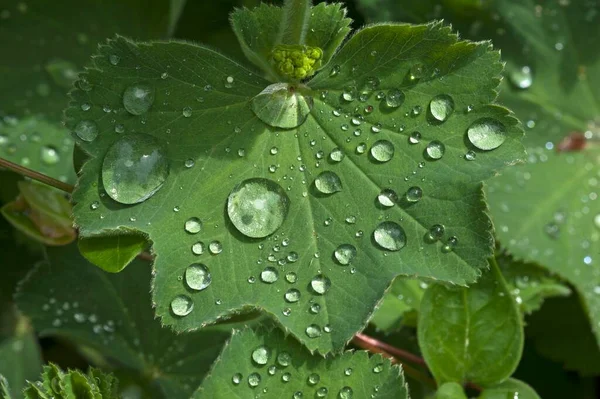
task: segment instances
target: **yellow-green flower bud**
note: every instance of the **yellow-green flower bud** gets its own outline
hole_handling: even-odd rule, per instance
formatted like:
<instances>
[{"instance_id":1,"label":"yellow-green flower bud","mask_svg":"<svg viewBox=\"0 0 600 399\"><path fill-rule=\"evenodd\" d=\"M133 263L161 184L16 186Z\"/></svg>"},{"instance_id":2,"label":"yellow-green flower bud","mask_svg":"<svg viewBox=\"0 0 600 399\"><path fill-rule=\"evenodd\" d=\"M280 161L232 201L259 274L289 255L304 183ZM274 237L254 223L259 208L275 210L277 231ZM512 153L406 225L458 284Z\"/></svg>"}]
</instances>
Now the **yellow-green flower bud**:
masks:
<instances>
[{"instance_id":1,"label":"yellow-green flower bud","mask_svg":"<svg viewBox=\"0 0 600 399\"><path fill-rule=\"evenodd\" d=\"M301 80L306 78L312 76L321 65L321 61L323 54L322 50L317 47L313 47L302 45L277 45L272 52L272 60L277 71L284 76L296 80Z\"/></svg>"}]
</instances>

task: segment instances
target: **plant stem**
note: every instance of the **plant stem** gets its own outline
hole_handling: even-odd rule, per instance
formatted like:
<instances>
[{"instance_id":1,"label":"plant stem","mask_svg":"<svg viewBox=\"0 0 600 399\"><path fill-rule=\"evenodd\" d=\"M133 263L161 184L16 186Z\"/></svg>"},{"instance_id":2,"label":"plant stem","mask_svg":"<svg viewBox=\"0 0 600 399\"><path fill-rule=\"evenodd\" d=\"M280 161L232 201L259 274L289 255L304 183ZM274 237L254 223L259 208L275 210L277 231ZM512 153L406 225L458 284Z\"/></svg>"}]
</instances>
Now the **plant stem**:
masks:
<instances>
[{"instance_id":1,"label":"plant stem","mask_svg":"<svg viewBox=\"0 0 600 399\"><path fill-rule=\"evenodd\" d=\"M311 0L284 0L283 11L283 16L280 25L280 42L284 44L295 45L302 45L305 41L305 37L309 21L312 2Z\"/></svg>"},{"instance_id":2,"label":"plant stem","mask_svg":"<svg viewBox=\"0 0 600 399\"><path fill-rule=\"evenodd\" d=\"M418 356L411 353L398 348L392 346L384 342L378 340L372 337L360 333L356 334L352 342L358 346L362 347L366 346L378 348L400 359L414 363L419 365L426 366L424 359Z\"/></svg>"},{"instance_id":3,"label":"plant stem","mask_svg":"<svg viewBox=\"0 0 600 399\"><path fill-rule=\"evenodd\" d=\"M14 163L0 157L0 166L17 173L58 189L70 194L73 190L74 186L55 179L43 174L33 170Z\"/></svg>"}]
</instances>

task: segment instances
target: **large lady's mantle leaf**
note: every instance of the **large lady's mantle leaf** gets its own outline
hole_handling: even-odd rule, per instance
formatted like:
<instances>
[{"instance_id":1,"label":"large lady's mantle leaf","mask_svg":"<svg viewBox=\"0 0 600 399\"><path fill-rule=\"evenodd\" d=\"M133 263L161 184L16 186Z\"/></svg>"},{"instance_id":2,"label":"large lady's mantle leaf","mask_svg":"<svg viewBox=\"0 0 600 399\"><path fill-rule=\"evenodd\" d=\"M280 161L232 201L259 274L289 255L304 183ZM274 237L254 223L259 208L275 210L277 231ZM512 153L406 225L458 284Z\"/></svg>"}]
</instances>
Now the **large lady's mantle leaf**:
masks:
<instances>
[{"instance_id":1,"label":"large lady's mantle leaf","mask_svg":"<svg viewBox=\"0 0 600 399\"><path fill-rule=\"evenodd\" d=\"M84 78L90 85L72 93L73 103L67 112L68 124L80 144L91 155L74 193L76 221L84 237L137 229L149 235L156 256L153 290L158 316L178 330L192 330L247 307L263 308L312 350L327 351L340 348L361 328L393 277L401 273L465 284L476 281L491 254L493 241L479 182L521 156L520 131L506 109L490 104L495 98L501 64L488 43L462 43L445 27L434 24L419 26L400 25L368 27L353 36L331 61L332 67L308 82L314 105L308 119L296 129L276 130L255 117L248 102L269 84L248 69L208 49L185 43L135 44L121 37L103 46ZM486 117L505 125L505 144L493 151L479 151L465 138L468 127ZM425 156L427 144L438 139L446 149L440 160ZM428 243L425 236L435 223L446 227L439 241ZM396 191L380 203L397 202L391 207L380 205L377 199L383 189ZM408 137L417 130L422 134L419 144L410 144ZM429 111L432 98L444 100L433 105L438 120ZM92 110L81 112L81 103L93 104ZM476 161L464 160L467 152L473 151ZM104 113L100 104L106 104L116 112ZM239 198L258 193L253 202ZM388 95L389 108L377 95ZM228 198L235 187L236 196L228 203ZM431 154L441 155L439 144ZM243 227L256 223L252 232ZM234 207L234 221L227 215Z\"/></svg>"},{"instance_id":2,"label":"large lady's mantle leaf","mask_svg":"<svg viewBox=\"0 0 600 399\"><path fill-rule=\"evenodd\" d=\"M275 330L269 333L255 333L249 329L233 334L232 339L213 366L210 374L203 382L201 387L192 398L239 399L254 397L276 398L323 398L327 397L346 398L389 398L404 399L409 397L401 370L379 355L370 356L366 351L347 352L337 357L324 358L310 354L296 342L284 336L282 332Z\"/></svg>"}]
</instances>

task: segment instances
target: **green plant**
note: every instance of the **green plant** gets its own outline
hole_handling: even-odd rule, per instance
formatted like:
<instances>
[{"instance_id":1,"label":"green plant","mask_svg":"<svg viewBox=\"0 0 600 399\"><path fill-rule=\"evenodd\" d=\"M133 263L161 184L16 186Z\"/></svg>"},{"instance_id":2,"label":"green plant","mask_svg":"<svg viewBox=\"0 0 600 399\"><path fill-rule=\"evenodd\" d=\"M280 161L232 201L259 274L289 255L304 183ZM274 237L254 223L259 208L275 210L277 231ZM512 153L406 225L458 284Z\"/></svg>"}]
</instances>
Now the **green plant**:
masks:
<instances>
[{"instance_id":1,"label":"green plant","mask_svg":"<svg viewBox=\"0 0 600 399\"><path fill-rule=\"evenodd\" d=\"M585 0L547 2L446 0L415 2L360 0L348 4L369 24L352 34L345 5L286 0L280 5L231 0L209 6L190 1L61 2L51 10L40 0L0 9L0 48L29 47L0 64L7 83L0 83L0 148L2 172L2 246L6 255L6 277L1 284L0 393L3 397L295 398L532 398L547 397L563 390L568 397L594 396L593 377L599 373L600 273L597 264L600 218L596 189L599 173L597 55L589 50L600 36L596 4ZM53 359L42 340L44 359L73 369L66 373L52 363L43 367L36 335L71 350L65 359ZM580 373L581 393L559 371L549 388L537 382L554 371L550 359ZM223 18L237 4L230 16L232 34L190 18L196 11ZM211 48L172 38L218 42L235 54L230 58ZM451 21L465 40L437 18Z\"/></svg>"}]
</instances>

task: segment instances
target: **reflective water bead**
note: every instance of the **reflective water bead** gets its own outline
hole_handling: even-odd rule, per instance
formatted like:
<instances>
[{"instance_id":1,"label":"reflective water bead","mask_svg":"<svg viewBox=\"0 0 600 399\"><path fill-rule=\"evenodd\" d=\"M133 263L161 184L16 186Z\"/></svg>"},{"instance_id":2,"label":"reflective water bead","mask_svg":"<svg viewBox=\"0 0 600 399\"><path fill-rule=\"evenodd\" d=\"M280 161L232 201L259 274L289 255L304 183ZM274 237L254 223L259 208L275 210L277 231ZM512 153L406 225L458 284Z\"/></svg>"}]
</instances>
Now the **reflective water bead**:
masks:
<instances>
[{"instance_id":1,"label":"reflective water bead","mask_svg":"<svg viewBox=\"0 0 600 399\"><path fill-rule=\"evenodd\" d=\"M334 161L335 163L340 162L344 159L345 155L341 149L337 147L330 152L329 157L333 163Z\"/></svg>"},{"instance_id":2,"label":"reflective water bead","mask_svg":"<svg viewBox=\"0 0 600 399\"><path fill-rule=\"evenodd\" d=\"M308 376L307 381L309 385L314 385L318 384L320 380L320 376L319 375L315 373L312 373Z\"/></svg>"},{"instance_id":3,"label":"reflective water bead","mask_svg":"<svg viewBox=\"0 0 600 399\"><path fill-rule=\"evenodd\" d=\"M319 192L323 194L332 194L338 192L342 190L342 184L340 179L338 175L331 171L324 171L317 176L314 181L314 185Z\"/></svg>"},{"instance_id":4,"label":"reflective water bead","mask_svg":"<svg viewBox=\"0 0 600 399\"><path fill-rule=\"evenodd\" d=\"M310 338L317 338L321 336L322 334L321 329L318 325L314 324L312 324L308 326L305 331L306 335Z\"/></svg>"},{"instance_id":5,"label":"reflective water bead","mask_svg":"<svg viewBox=\"0 0 600 399\"><path fill-rule=\"evenodd\" d=\"M392 89L387 92L387 94L385 98L385 103L388 107L393 108L397 108L401 106L404 102L405 98L405 95L401 90L397 89Z\"/></svg>"},{"instance_id":6,"label":"reflective water bead","mask_svg":"<svg viewBox=\"0 0 600 399\"><path fill-rule=\"evenodd\" d=\"M345 266L350 264L357 253L357 248L350 244L342 244L338 246L334 252L334 256L337 262L341 265Z\"/></svg>"},{"instance_id":7,"label":"reflective water bead","mask_svg":"<svg viewBox=\"0 0 600 399\"><path fill-rule=\"evenodd\" d=\"M248 383L250 387L254 388L258 386L261 380L261 378L260 374L255 372L255 373L250 374L248 377Z\"/></svg>"},{"instance_id":8,"label":"reflective water bead","mask_svg":"<svg viewBox=\"0 0 600 399\"><path fill-rule=\"evenodd\" d=\"M147 84L141 83L137 83L127 88L123 95L123 105L128 112L134 115L141 115L147 112L153 104L155 96L155 92L154 88Z\"/></svg>"},{"instance_id":9,"label":"reflective water bead","mask_svg":"<svg viewBox=\"0 0 600 399\"><path fill-rule=\"evenodd\" d=\"M267 347L263 346L259 346L253 351L251 356L253 361L257 364L262 365L266 365L269 360L270 355L270 351Z\"/></svg>"},{"instance_id":10,"label":"reflective water bead","mask_svg":"<svg viewBox=\"0 0 600 399\"><path fill-rule=\"evenodd\" d=\"M441 239L443 236L445 232L445 228L443 225L439 224L434 224L428 231L426 235L426 241L430 242L434 242Z\"/></svg>"},{"instance_id":11,"label":"reflective water bead","mask_svg":"<svg viewBox=\"0 0 600 399\"><path fill-rule=\"evenodd\" d=\"M223 249L222 245L220 241L214 240L216 241L212 241L209 245L209 250L211 254L216 255L221 253Z\"/></svg>"},{"instance_id":12,"label":"reflective water bead","mask_svg":"<svg viewBox=\"0 0 600 399\"><path fill-rule=\"evenodd\" d=\"M207 266L203 264L199 263L194 263L187 267L185 273L185 280L187 285L190 289L200 291L205 289L211 284L212 278L211 274Z\"/></svg>"},{"instance_id":13,"label":"reflective water bead","mask_svg":"<svg viewBox=\"0 0 600 399\"><path fill-rule=\"evenodd\" d=\"M470 161L474 161L476 158L476 154L475 152L470 150L464 156L465 160Z\"/></svg>"},{"instance_id":14,"label":"reflective water bead","mask_svg":"<svg viewBox=\"0 0 600 399\"><path fill-rule=\"evenodd\" d=\"M420 142L421 138L422 137L420 132L416 131L412 133L411 133L408 139L409 143L412 144L417 144Z\"/></svg>"},{"instance_id":15,"label":"reflective water bead","mask_svg":"<svg viewBox=\"0 0 600 399\"><path fill-rule=\"evenodd\" d=\"M408 202L414 203L420 201L423 195L423 192L421 188L416 186L413 186L408 189L405 194L405 197Z\"/></svg>"},{"instance_id":16,"label":"reflective water bead","mask_svg":"<svg viewBox=\"0 0 600 399\"><path fill-rule=\"evenodd\" d=\"M232 380L233 384L238 385L239 385L243 377L241 373L236 373L232 376Z\"/></svg>"},{"instance_id":17,"label":"reflective water bead","mask_svg":"<svg viewBox=\"0 0 600 399\"><path fill-rule=\"evenodd\" d=\"M295 289L289 289L284 295L285 300L290 303L294 303L299 301L301 294L299 290Z\"/></svg>"},{"instance_id":18,"label":"reflective water bead","mask_svg":"<svg viewBox=\"0 0 600 399\"><path fill-rule=\"evenodd\" d=\"M427 145L426 150L425 150L428 157L433 160L438 160L442 158L445 152L445 145L441 142L437 140L433 140Z\"/></svg>"},{"instance_id":19,"label":"reflective water bead","mask_svg":"<svg viewBox=\"0 0 600 399\"><path fill-rule=\"evenodd\" d=\"M395 191L391 189L383 189L380 193L377 198L378 203L382 206L386 208L387 208L391 207L395 205L398 199L397 195Z\"/></svg>"},{"instance_id":20,"label":"reflective water bead","mask_svg":"<svg viewBox=\"0 0 600 399\"><path fill-rule=\"evenodd\" d=\"M191 234L196 234L200 231L202 227L202 223L199 218L195 217L191 217L185 222L184 227L185 231Z\"/></svg>"},{"instance_id":21,"label":"reflective water bead","mask_svg":"<svg viewBox=\"0 0 600 399\"><path fill-rule=\"evenodd\" d=\"M373 232L373 240L382 248L391 251L400 251L407 243L405 232L401 226L394 222L387 221L379 224Z\"/></svg>"},{"instance_id":22,"label":"reflective water bead","mask_svg":"<svg viewBox=\"0 0 600 399\"><path fill-rule=\"evenodd\" d=\"M386 140L377 140L372 146L370 150L371 156L376 160L380 162L388 162L393 158L395 149L393 145L390 141Z\"/></svg>"},{"instance_id":23,"label":"reflective water bead","mask_svg":"<svg viewBox=\"0 0 600 399\"><path fill-rule=\"evenodd\" d=\"M521 89L525 89L529 88L532 84L533 80L533 75L530 66L524 66L520 68L511 68L508 75L509 77L509 81L516 87Z\"/></svg>"},{"instance_id":24,"label":"reflective water bead","mask_svg":"<svg viewBox=\"0 0 600 399\"><path fill-rule=\"evenodd\" d=\"M451 96L444 94L436 96L431 100L429 107L429 111L432 117L439 122L443 122L447 120L454 111L454 102Z\"/></svg>"},{"instance_id":25,"label":"reflective water bead","mask_svg":"<svg viewBox=\"0 0 600 399\"><path fill-rule=\"evenodd\" d=\"M454 236L453 236L448 239L448 241L442 247L442 251L443 253L447 253L452 252L457 245L458 243L458 238Z\"/></svg>"},{"instance_id":26,"label":"reflective water bead","mask_svg":"<svg viewBox=\"0 0 600 399\"><path fill-rule=\"evenodd\" d=\"M287 274L286 272L285 278L287 282L292 284L296 282L297 280L297 274L294 272L288 272Z\"/></svg>"},{"instance_id":27,"label":"reflective water bead","mask_svg":"<svg viewBox=\"0 0 600 399\"><path fill-rule=\"evenodd\" d=\"M84 120L77 123L74 130L76 134L81 140L89 142L93 141L98 135L98 127L95 121L88 120Z\"/></svg>"},{"instance_id":28,"label":"reflective water bead","mask_svg":"<svg viewBox=\"0 0 600 399\"><path fill-rule=\"evenodd\" d=\"M467 130L467 136L472 144L479 149L484 150L492 150L497 148L505 142L506 138L506 127L500 122L491 118L481 118L473 123Z\"/></svg>"},{"instance_id":29,"label":"reflective water bead","mask_svg":"<svg viewBox=\"0 0 600 399\"><path fill-rule=\"evenodd\" d=\"M278 279L278 272L275 268L271 267L266 267L261 273L260 277L262 282L269 284L271 284L277 281Z\"/></svg>"},{"instance_id":30,"label":"reflective water bead","mask_svg":"<svg viewBox=\"0 0 600 399\"><path fill-rule=\"evenodd\" d=\"M277 359L276 360L279 365L283 367L285 367L289 366L292 360L291 355L287 352L281 352L277 355Z\"/></svg>"},{"instance_id":31,"label":"reflective water bead","mask_svg":"<svg viewBox=\"0 0 600 399\"><path fill-rule=\"evenodd\" d=\"M192 300L189 296L185 295L177 295L171 302L170 306L173 313L174 314L181 317L186 316L193 310L193 305L194 305Z\"/></svg>"},{"instance_id":32,"label":"reflective water bead","mask_svg":"<svg viewBox=\"0 0 600 399\"><path fill-rule=\"evenodd\" d=\"M311 287L314 292L320 295L323 295L327 293L331 286L331 283L330 279L325 276L321 274L312 278L310 284Z\"/></svg>"}]
</instances>

